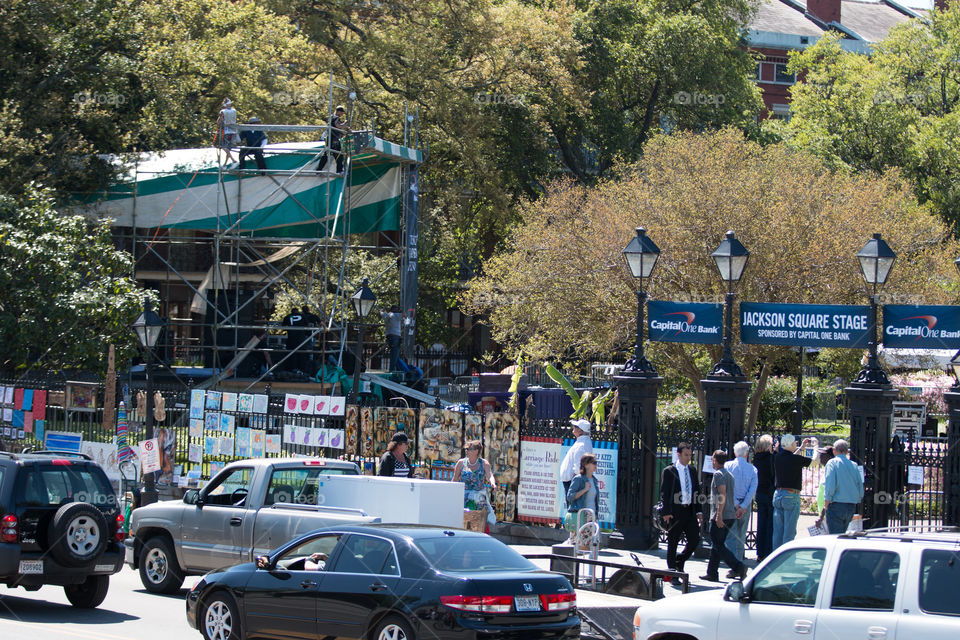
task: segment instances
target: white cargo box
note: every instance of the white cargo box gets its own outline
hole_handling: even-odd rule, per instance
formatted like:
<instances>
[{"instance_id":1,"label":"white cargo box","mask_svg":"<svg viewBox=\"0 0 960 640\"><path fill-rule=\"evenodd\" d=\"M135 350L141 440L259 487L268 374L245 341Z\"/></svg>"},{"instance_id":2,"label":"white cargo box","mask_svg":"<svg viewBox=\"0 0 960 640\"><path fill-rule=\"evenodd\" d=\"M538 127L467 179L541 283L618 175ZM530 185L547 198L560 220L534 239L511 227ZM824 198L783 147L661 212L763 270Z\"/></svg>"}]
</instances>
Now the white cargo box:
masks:
<instances>
[{"instance_id":1,"label":"white cargo box","mask_svg":"<svg viewBox=\"0 0 960 640\"><path fill-rule=\"evenodd\" d=\"M463 527L464 484L459 482L418 479L408 479L377 476L319 475L318 502L321 506L361 509L369 515L380 517L382 523L424 524L459 528Z\"/></svg>"}]
</instances>

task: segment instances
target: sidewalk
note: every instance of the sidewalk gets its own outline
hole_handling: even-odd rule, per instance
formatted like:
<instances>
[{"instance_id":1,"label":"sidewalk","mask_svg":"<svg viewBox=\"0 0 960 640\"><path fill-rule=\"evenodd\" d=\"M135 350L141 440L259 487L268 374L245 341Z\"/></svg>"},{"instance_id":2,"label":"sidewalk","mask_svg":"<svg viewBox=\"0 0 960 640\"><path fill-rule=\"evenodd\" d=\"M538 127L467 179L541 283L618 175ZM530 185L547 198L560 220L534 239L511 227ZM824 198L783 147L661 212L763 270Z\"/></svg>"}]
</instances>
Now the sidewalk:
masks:
<instances>
[{"instance_id":1,"label":"sidewalk","mask_svg":"<svg viewBox=\"0 0 960 640\"><path fill-rule=\"evenodd\" d=\"M628 567L637 566L630 555L635 553L644 567L667 570L666 545L661 544L659 549L653 550L635 551L606 548L601 547L598 560L621 563ZM689 592L723 588L731 581L724 577L729 568L721 562L720 573L721 583L707 582L699 578L706 573L707 558L695 555L686 562L685 568L689 578ZM566 533L540 526L544 531L543 544L509 544L512 548L522 554L550 554L558 532L565 538ZM817 517L813 515L801 515L797 529L797 539L808 537L808 528L816 522ZM626 600L639 604L645 601L578 590L578 598L585 598L591 601L595 598L615 598L619 601ZM681 587L670 583L664 583L663 596L668 597L682 594ZM745 561L751 571L757 566L756 552L748 549ZM532 560L536 565L546 569L549 568L549 560ZM703 552L702 546L699 552Z\"/></svg>"}]
</instances>

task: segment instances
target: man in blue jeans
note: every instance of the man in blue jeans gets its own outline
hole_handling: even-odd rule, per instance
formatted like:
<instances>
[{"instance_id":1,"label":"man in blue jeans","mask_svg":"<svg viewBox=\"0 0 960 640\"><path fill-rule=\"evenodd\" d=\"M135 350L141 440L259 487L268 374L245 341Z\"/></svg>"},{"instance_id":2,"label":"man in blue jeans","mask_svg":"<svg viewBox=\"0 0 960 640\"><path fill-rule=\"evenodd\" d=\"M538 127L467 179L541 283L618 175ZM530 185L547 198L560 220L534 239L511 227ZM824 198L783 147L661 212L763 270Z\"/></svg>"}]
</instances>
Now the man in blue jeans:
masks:
<instances>
[{"instance_id":1,"label":"man in blue jeans","mask_svg":"<svg viewBox=\"0 0 960 640\"><path fill-rule=\"evenodd\" d=\"M827 464L825 468L824 495L824 506L821 518L826 515L828 534L840 534L845 532L851 521L857 506L861 501L864 493L863 482L858 466L848 459L849 445L845 440L839 439L833 445L834 457Z\"/></svg>"},{"instance_id":2,"label":"man in blue jeans","mask_svg":"<svg viewBox=\"0 0 960 640\"><path fill-rule=\"evenodd\" d=\"M797 525L800 513L800 492L803 483L802 470L811 464L812 459L795 453L798 449L806 448L809 442L806 438L798 445L794 436L789 433L781 437L780 449L774 456L775 479L776 487L773 500L774 518L773 540L772 551L795 538Z\"/></svg>"}]
</instances>

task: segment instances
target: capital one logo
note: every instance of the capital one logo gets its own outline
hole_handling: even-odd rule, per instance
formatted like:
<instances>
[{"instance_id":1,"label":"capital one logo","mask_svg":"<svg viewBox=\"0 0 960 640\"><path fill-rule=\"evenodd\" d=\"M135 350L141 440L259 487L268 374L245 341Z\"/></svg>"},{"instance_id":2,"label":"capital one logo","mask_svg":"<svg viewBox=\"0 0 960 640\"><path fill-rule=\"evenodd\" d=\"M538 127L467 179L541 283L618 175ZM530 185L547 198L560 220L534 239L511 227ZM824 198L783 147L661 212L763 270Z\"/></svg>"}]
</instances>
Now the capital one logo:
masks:
<instances>
[{"instance_id":1,"label":"capital one logo","mask_svg":"<svg viewBox=\"0 0 960 640\"><path fill-rule=\"evenodd\" d=\"M936 338L940 337L940 330L934 329L938 322L938 317L931 315L920 315L903 318L901 322L906 322L912 320L922 320L924 325L907 326L901 327L889 326L885 329L887 335L899 337L911 336L915 336L914 341L920 340L922 338Z\"/></svg>"}]
</instances>

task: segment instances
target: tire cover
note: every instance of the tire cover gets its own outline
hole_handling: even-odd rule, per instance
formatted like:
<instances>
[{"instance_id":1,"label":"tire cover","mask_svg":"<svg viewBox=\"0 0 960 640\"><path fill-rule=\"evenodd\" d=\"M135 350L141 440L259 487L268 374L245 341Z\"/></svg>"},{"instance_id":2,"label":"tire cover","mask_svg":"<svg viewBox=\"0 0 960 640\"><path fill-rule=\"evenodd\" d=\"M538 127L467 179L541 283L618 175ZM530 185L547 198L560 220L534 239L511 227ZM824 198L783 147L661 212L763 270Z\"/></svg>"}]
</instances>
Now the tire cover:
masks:
<instances>
[{"instance_id":1,"label":"tire cover","mask_svg":"<svg viewBox=\"0 0 960 640\"><path fill-rule=\"evenodd\" d=\"M49 552L57 561L66 566L81 566L93 563L101 554L107 545L109 534L105 517L97 508L87 503L79 502L73 502L61 506L52 518L48 531ZM78 553L72 548L67 535L69 526L80 518L88 518L99 533L99 538L93 547L83 553Z\"/></svg>"}]
</instances>

